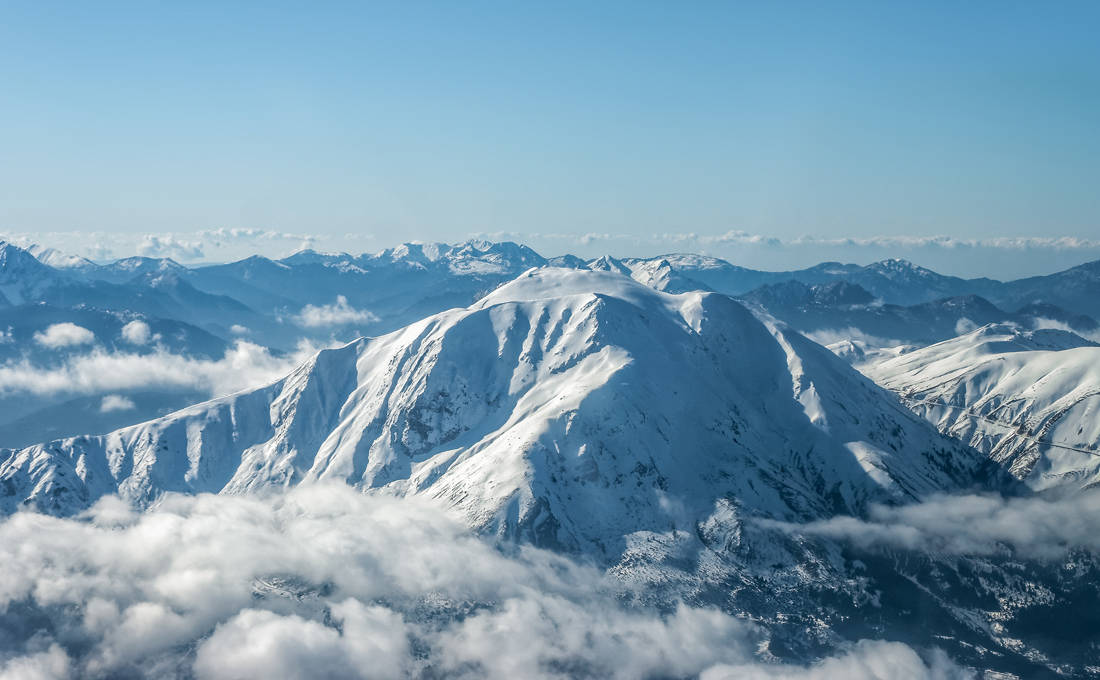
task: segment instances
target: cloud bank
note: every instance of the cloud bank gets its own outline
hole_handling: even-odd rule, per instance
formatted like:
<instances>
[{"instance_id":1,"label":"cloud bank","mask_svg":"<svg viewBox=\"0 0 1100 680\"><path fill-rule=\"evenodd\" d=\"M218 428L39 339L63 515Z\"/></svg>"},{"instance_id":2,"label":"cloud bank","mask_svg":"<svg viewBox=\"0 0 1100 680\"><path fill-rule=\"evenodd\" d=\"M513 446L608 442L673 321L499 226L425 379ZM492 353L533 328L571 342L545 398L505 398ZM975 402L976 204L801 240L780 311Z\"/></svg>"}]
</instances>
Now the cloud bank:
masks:
<instances>
[{"instance_id":1,"label":"cloud bank","mask_svg":"<svg viewBox=\"0 0 1100 680\"><path fill-rule=\"evenodd\" d=\"M161 348L151 353L109 352L100 349L67 358L61 365L45 367L35 365L25 359L0 365L0 397L19 395L50 397L62 395L89 395L141 389L186 389L202 391L214 396L220 396L273 381L287 374L319 348L303 342L295 353L283 356L273 356L267 348L239 339L219 360L198 359L170 353Z\"/></svg>"},{"instance_id":2,"label":"cloud bank","mask_svg":"<svg viewBox=\"0 0 1100 680\"><path fill-rule=\"evenodd\" d=\"M1011 554L1022 558L1049 561L1062 559L1077 548L1100 554L1100 491L1088 491L1061 499L1028 498L1008 498L986 495L937 496L921 503L897 507L873 506L866 520L844 515L808 524L791 524L767 521L761 523L795 534L842 540L865 549L885 547L952 555L982 555Z\"/></svg>"},{"instance_id":3,"label":"cloud bank","mask_svg":"<svg viewBox=\"0 0 1100 680\"><path fill-rule=\"evenodd\" d=\"M0 677L196 677L202 680L257 678L403 678L407 677L538 678L756 677L942 678L966 675L935 654L927 662L902 643L866 642L810 668L760 662L754 656L765 633L750 622L712 609L680 605L661 611L622 603L622 585L592 568L535 548L518 548L507 555L473 535L428 501L363 495L345 486L317 485L263 497L168 496L146 513L137 513L115 497L105 498L80 518L64 519L23 512L0 522L0 614L10 630L0 638Z\"/></svg>"}]
</instances>

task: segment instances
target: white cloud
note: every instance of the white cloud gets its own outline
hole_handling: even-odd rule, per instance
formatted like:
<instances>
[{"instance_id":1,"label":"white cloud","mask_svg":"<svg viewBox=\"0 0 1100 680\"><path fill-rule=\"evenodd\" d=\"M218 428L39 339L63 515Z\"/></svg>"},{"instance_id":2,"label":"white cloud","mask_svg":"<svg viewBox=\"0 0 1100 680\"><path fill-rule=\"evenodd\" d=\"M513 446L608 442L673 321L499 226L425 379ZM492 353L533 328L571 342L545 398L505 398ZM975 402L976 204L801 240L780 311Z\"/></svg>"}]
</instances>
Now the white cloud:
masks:
<instances>
[{"instance_id":1,"label":"white cloud","mask_svg":"<svg viewBox=\"0 0 1100 680\"><path fill-rule=\"evenodd\" d=\"M141 255L151 257L168 257L184 261L199 260L204 257L204 251L201 242L181 239L171 234L145 234L137 247L137 252Z\"/></svg>"},{"instance_id":2,"label":"white cloud","mask_svg":"<svg viewBox=\"0 0 1100 680\"><path fill-rule=\"evenodd\" d=\"M720 234L701 234L697 232L670 232L647 234L606 233L592 232L561 232L543 233L502 231L471 233L471 237L495 240L532 241L563 241L583 245L604 241L639 242L655 245L706 246L724 245L743 246L762 246L778 248L830 248L847 247L908 250L930 248L951 250L973 248L1022 251L1037 250L1071 251L1076 250L1100 250L1100 240L1066 236L1055 237L1039 236L976 238L962 238L944 235L875 235L863 237L826 237L807 235L786 238L740 230L730 230Z\"/></svg>"},{"instance_id":3,"label":"white cloud","mask_svg":"<svg viewBox=\"0 0 1100 680\"><path fill-rule=\"evenodd\" d=\"M854 340L862 342L871 348L895 347L904 344L901 340L880 337L865 333L860 329L853 327L846 328L820 329L804 333L805 336L817 343L825 346L844 341Z\"/></svg>"},{"instance_id":4,"label":"white cloud","mask_svg":"<svg viewBox=\"0 0 1100 680\"><path fill-rule=\"evenodd\" d=\"M1075 548L1100 552L1100 491L1090 491L1060 499L1016 498L982 495L938 496L921 503L899 507L873 506L867 519L844 516L800 525L765 521L760 523L780 528L791 533L844 540L864 548L889 547L956 555L989 555L1009 552L1024 558L1043 560L1059 559Z\"/></svg>"},{"instance_id":5,"label":"white cloud","mask_svg":"<svg viewBox=\"0 0 1100 680\"><path fill-rule=\"evenodd\" d=\"M955 329L956 335L961 335L972 332L978 328L978 325L973 321L966 317L962 317L956 322Z\"/></svg>"},{"instance_id":6,"label":"white cloud","mask_svg":"<svg viewBox=\"0 0 1100 680\"><path fill-rule=\"evenodd\" d=\"M412 665L409 646L409 632L401 614L384 607L366 605L354 598L330 605L332 620L339 628L293 615L279 615L267 610L247 609L217 627L213 635L200 646L195 663L196 676L203 680L237 680L243 678L281 678L309 680L320 677L355 677L364 675L381 680L407 678Z\"/></svg>"},{"instance_id":7,"label":"white cloud","mask_svg":"<svg viewBox=\"0 0 1100 680\"><path fill-rule=\"evenodd\" d=\"M95 342L95 334L88 329L69 322L65 322L51 325L43 332L36 332L33 337L34 341L41 346L53 349L88 344Z\"/></svg>"},{"instance_id":8,"label":"white cloud","mask_svg":"<svg viewBox=\"0 0 1100 680\"><path fill-rule=\"evenodd\" d=\"M198 236L210 242L215 246L220 246L225 242L286 241L298 243L304 248L311 247L319 240L318 236L310 234L283 232L273 230L250 228L230 228L220 227L215 229L198 231Z\"/></svg>"},{"instance_id":9,"label":"white cloud","mask_svg":"<svg viewBox=\"0 0 1100 680\"><path fill-rule=\"evenodd\" d=\"M246 335L250 333L250 329L242 325L238 324L234 324L230 326L229 330L231 334L240 336L241 335Z\"/></svg>"},{"instance_id":10,"label":"white cloud","mask_svg":"<svg viewBox=\"0 0 1100 680\"><path fill-rule=\"evenodd\" d=\"M311 328L358 323L370 323L378 320L377 316L365 309L356 309L350 306L346 297L340 294L333 304L317 306L307 304L295 318L296 322L303 327Z\"/></svg>"},{"instance_id":11,"label":"white cloud","mask_svg":"<svg viewBox=\"0 0 1100 680\"><path fill-rule=\"evenodd\" d=\"M974 672L957 667L943 653L936 650L932 652L930 661L927 665L913 649L902 643L864 640L855 645L852 650L842 655L826 659L808 668L788 665L765 666L760 664L733 666L719 666L703 671L699 680L832 680L840 678L873 678L877 680L937 680L964 679L973 680L977 677Z\"/></svg>"},{"instance_id":12,"label":"white cloud","mask_svg":"<svg viewBox=\"0 0 1100 680\"><path fill-rule=\"evenodd\" d=\"M61 647L55 643L50 645L48 649L40 652L35 652L14 658L6 662L0 660L0 680L64 680L71 677L71 669L69 657Z\"/></svg>"},{"instance_id":13,"label":"white cloud","mask_svg":"<svg viewBox=\"0 0 1100 680\"><path fill-rule=\"evenodd\" d=\"M1100 343L1100 329L1091 331L1073 328L1068 324L1058 320L1041 317L1035 317L1032 321L1031 330L1039 330L1046 329L1067 331L1073 333L1091 341ZM2 334L0 334L0 341L2 341Z\"/></svg>"},{"instance_id":14,"label":"white cloud","mask_svg":"<svg viewBox=\"0 0 1100 680\"><path fill-rule=\"evenodd\" d=\"M90 395L140 389L190 389L208 392L212 396L219 396L266 383L282 377L319 349L307 343L300 344L297 352L281 357L274 356L265 348L247 341L237 341L220 360L195 359L158 350L148 354L115 353L98 350L68 358L61 365L46 367L36 366L25 360L0 364L0 397L24 394L46 397L61 395Z\"/></svg>"},{"instance_id":15,"label":"white cloud","mask_svg":"<svg viewBox=\"0 0 1100 680\"><path fill-rule=\"evenodd\" d=\"M1100 250L1100 241L1069 236L1055 237L1023 237L961 238L943 235L878 235L866 237L823 237L808 235L785 239L768 235L732 230L718 235L700 235L693 233L670 233L655 235L653 239L704 244L763 245L781 247L841 247L848 246L887 249L907 249L922 248L955 249L976 248L1006 250Z\"/></svg>"},{"instance_id":16,"label":"white cloud","mask_svg":"<svg viewBox=\"0 0 1100 680\"><path fill-rule=\"evenodd\" d=\"M758 663L755 655L765 633L753 623L710 608L679 605L668 613L624 602L624 583L554 553L523 546L506 554L471 533L431 501L366 495L342 485L312 485L264 496L166 496L153 509L139 514L114 497L104 498L82 517L65 520L21 511L0 523L0 615L33 617L34 624L10 633L7 646L26 650L4 668L44 667L43 650L50 646L54 668L82 677L190 675L206 680L288 677L402 678L430 672L433 676L478 678L659 677L782 677L804 672L805 668ZM866 643L815 668L852 678L947 677L899 643Z\"/></svg>"},{"instance_id":17,"label":"white cloud","mask_svg":"<svg viewBox=\"0 0 1100 680\"><path fill-rule=\"evenodd\" d=\"M150 327L146 322L139 320L133 320L124 325L121 330L121 336L124 341L134 345L144 345L150 342L152 335Z\"/></svg>"},{"instance_id":18,"label":"white cloud","mask_svg":"<svg viewBox=\"0 0 1100 680\"><path fill-rule=\"evenodd\" d=\"M131 399L118 395L111 394L104 397L101 403L100 410L101 413L107 413L111 412L132 410L136 408L136 404Z\"/></svg>"}]
</instances>

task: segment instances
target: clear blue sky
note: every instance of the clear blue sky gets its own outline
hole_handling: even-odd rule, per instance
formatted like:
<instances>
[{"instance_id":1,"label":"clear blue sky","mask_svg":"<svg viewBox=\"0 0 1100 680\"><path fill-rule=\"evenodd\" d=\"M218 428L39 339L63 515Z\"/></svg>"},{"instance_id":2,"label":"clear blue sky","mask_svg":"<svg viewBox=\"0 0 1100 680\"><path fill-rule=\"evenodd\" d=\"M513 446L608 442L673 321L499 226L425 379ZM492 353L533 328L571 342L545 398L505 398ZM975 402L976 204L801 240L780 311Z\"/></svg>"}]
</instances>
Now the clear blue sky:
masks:
<instances>
[{"instance_id":1,"label":"clear blue sky","mask_svg":"<svg viewBox=\"0 0 1100 680\"><path fill-rule=\"evenodd\" d=\"M1019 236L1100 237L1100 2L554 2L486 3L0 2L0 232L188 232L222 226L373 238L377 247L406 239L457 240L476 232L512 232L515 238L594 232L638 237L637 247L657 248L652 235L689 232L706 237L737 230L781 239L944 235L973 239ZM558 251L595 248L563 242Z\"/></svg>"}]
</instances>

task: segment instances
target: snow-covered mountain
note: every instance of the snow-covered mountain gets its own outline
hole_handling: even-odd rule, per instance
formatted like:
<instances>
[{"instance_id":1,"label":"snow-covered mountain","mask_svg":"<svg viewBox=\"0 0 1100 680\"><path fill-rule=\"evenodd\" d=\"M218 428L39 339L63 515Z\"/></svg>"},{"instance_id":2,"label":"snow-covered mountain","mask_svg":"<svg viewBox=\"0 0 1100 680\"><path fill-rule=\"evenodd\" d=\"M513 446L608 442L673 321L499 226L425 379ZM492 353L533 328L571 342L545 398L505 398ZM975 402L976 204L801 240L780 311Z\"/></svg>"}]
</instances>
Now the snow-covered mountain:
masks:
<instances>
[{"instance_id":1,"label":"snow-covered mountain","mask_svg":"<svg viewBox=\"0 0 1100 680\"><path fill-rule=\"evenodd\" d=\"M76 438L8 453L2 469L8 511L24 501L67 514L114 490L146 503L166 491L240 491L334 477L364 487L445 497L476 526L504 534L523 534L540 541L615 551L610 542L637 530L667 525L670 503L694 518L712 511L716 500L735 496L749 513L787 519L815 517L838 511L858 512L872 501L902 501L969 482L979 464L976 455L940 437L825 349L717 294L664 295L617 274L542 268L528 273L468 308L436 315L392 334L326 351L285 379L263 389L196 406L166 418L101 437Z\"/></svg>"},{"instance_id":2,"label":"snow-covered mountain","mask_svg":"<svg viewBox=\"0 0 1100 680\"><path fill-rule=\"evenodd\" d=\"M836 356L773 319L718 293L665 294L619 273L542 267L527 272L467 307L444 311L388 334L323 351L280 381L104 435L74 437L0 453L0 508L6 513L28 505L57 514L74 514L105 494L117 493L141 506L155 503L167 492L243 493L323 481L343 481L375 494L431 497L482 533L579 554L630 585L634 596L670 606L681 599L744 614L769 627L772 653L796 659L812 658L860 637L889 637L948 648L954 657L1031 674L1049 669L1045 654L1055 653L1071 675L1089 652L1028 633L1026 612L1058 603L1092 578L1087 561L1066 573L1019 560L863 549L782 528L873 516L872 503L899 506L973 488L997 490L1010 481L992 472L984 455L942 434Z\"/></svg>"},{"instance_id":3,"label":"snow-covered mountain","mask_svg":"<svg viewBox=\"0 0 1100 680\"><path fill-rule=\"evenodd\" d=\"M716 258L690 254L671 254L652 258L629 258L621 261L632 271L641 268L652 267L655 262L666 262L671 269L686 280L695 281L709 289L732 295L741 295L759 287L794 282L811 286L841 281L860 286L884 302L901 305L911 305L946 297L974 294L981 294L997 288L1000 284L989 279L966 279L942 275L904 260L890 259L864 266L834 262L825 262L806 269L776 272L747 269Z\"/></svg>"},{"instance_id":4,"label":"snow-covered mountain","mask_svg":"<svg viewBox=\"0 0 1100 680\"><path fill-rule=\"evenodd\" d=\"M1100 485L1100 346L1066 331L1052 329L1025 331L1014 325L994 324L953 339L895 356L884 356L858 364L867 375L898 394L913 409L945 433L973 445L1036 490L1073 490Z\"/></svg>"},{"instance_id":5,"label":"snow-covered mountain","mask_svg":"<svg viewBox=\"0 0 1100 680\"><path fill-rule=\"evenodd\" d=\"M188 271L179 265L167 266L171 261L142 258L131 258L112 265L58 269L44 263L26 250L5 242L0 242L0 296L10 304L44 303L59 308L91 308L113 312L125 312L163 319L172 319L197 326L222 337L228 336L230 327L237 325L264 327L274 335L278 329L272 320L265 319L232 296L204 293L190 285L180 273ZM125 272L128 276L122 283L118 272ZM113 272L99 279L101 271ZM40 255L50 256L49 252L39 251Z\"/></svg>"},{"instance_id":6,"label":"snow-covered mountain","mask_svg":"<svg viewBox=\"0 0 1100 680\"><path fill-rule=\"evenodd\" d=\"M351 308L362 311L358 321L348 324L333 324L322 329L296 328L299 334L325 334L333 332L371 334L386 332L446 309L465 306L531 267L545 265L547 261L530 248L518 244L470 241L454 245L410 243L371 254L355 256L345 253L325 254L307 250L277 261L255 256L233 263L198 267L188 271L187 280L200 290L236 298L264 314L291 320L307 306L319 307L333 304L342 297Z\"/></svg>"}]
</instances>

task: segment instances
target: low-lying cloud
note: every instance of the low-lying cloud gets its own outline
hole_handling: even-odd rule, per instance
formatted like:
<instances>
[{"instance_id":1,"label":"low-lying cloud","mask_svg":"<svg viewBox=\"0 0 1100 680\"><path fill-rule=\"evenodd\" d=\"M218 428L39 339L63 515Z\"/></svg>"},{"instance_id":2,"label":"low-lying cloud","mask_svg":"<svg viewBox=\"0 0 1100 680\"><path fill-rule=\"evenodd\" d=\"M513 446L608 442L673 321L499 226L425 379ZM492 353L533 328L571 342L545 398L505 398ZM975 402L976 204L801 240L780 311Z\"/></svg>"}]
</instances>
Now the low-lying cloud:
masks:
<instances>
[{"instance_id":1,"label":"low-lying cloud","mask_svg":"<svg viewBox=\"0 0 1100 680\"><path fill-rule=\"evenodd\" d=\"M110 352L100 349L69 357L61 365L45 367L23 360L0 365L0 398L23 394L42 397L65 395L90 395L142 389L186 389L206 392L213 396L220 396L267 383L282 377L318 349L304 342L292 355L274 356L267 348L239 339L219 360L199 359L171 353L161 348L151 353Z\"/></svg>"},{"instance_id":2,"label":"low-lying cloud","mask_svg":"<svg viewBox=\"0 0 1100 680\"><path fill-rule=\"evenodd\" d=\"M33 336L34 343L50 349L55 349L90 344L95 341L95 334L88 329L70 322L49 325L44 331L36 332Z\"/></svg>"},{"instance_id":3,"label":"low-lying cloud","mask_svg":"<svg viewBox=\"0 0 1100 680\"><path fill-rule=\"evenodd\" d=\"M902 340L885 338L866 333L860 329L855 327L819 329L804 333L806 337L822 345L826 346L845 341L858 341L864 343L869 347L876 348L893 347L905 344Z\"/></svg>"},{"instance_id":4,"label":"low-lying cloud","mask_svg":"<svg viewBox=\"0 0 1100 680\"><path fill-rule=\"evenodd\" d=\"M1100 553L1100 491L1089 491L1059 499L1048 499L1032 497L1011 498L989 495L970 495L938 496L921 503L897 507L873 506L867 519L843 516L805 524L792 524L767 521L762 523L795 534L841 540L865 549L884 547L951 555L989 555L1010 553L1021 558L1047 561L1061 559L1077 548Z\"/></svg>"},{"instance_id":5,"label":"low-lying cloud","mask_svg":"<svg viewBox=\"0 0 1100 680\"><path fill-rule=\"evenodd\" d=\"M316 306L311 304L305 306L294 320L301 326L308 328L315 328L344 325L356 323L371 323L379 320L376 315L365 309L357 309L351 306L345 296L339 295L333 304Z\"/></svg>"},{"instance_id":6,"label":"low-lying cloud","mask_svg":"<svg viewBox=\"0 0 1100 680\"><path fill-rule=\"evenodd\" d=\"M964 673L939 656L927 663L905 644L864 641L847 652L810 668L758 662L756 652L765 632L749 621L711 609L676 604L663 611L622 603L622 584L594 569L545 551L523 546L505 553L470 533L428 500L369 496L339 485L314 485L264 497L166 496L155 508L140 514L114 497L105 498L80 518L64 519L23 512L0 522L0 614L9 630L0 640L0 677L195 677L201 680L260 678L372 678L439 677L504 678L790 677L905 678L964 677Z\"/></svg>"},{"instance_id":7,"label":"low-lying cloud","mask_svg":"<svg viewBox=\"0 0 1100 680\"><path fill-rule=\"evenodd\" d=\"M1035 317L1032 321L1031 328L1035 330L1050 329L1071 332L1091 341L1100 343L1100 330L1087 330L1074 327L1062 321L1043 317Z\"/></svg>"},{"instance_id":8,"label":"low-lying cloud","mask_svg":"<svg viewBox=\"0 0 1100 680\"><path fill-rule=\"evenodd\" d=\"M201 241L197 241L182 239L170 234L145 234L137 245L137 251L140 255L148 257L168 257L184 261L201 260L205 254Z\"/></svg>"},{"instance_id":9,"label":"low-lying cloud","mask_svg":"<svg viewBox=\"0 0 1100 680\"><path fill-rule=\"evenodd\" d=\"M129 398L119 395L108 395L103 398L99 409L101 413L107 413L132 410L136 408L135 402Z\"/></svg>"},{"instance_id":10,"label":"low-lying cloud","mask_svg":"<svg viewBox=\"0 0 1100 680\"><path fill-rule=\"evenodd\" d=\"M154 338L150 327L146 322L139 320L133 320L124 325L121 330L121 338L128 343L135 345L146 345Z\"/></svg>"}]
</instances>

